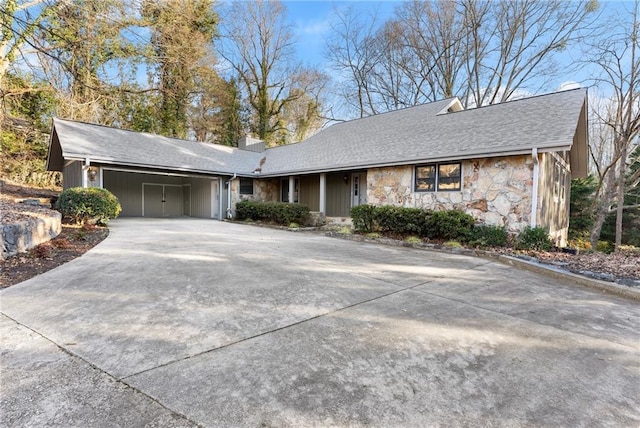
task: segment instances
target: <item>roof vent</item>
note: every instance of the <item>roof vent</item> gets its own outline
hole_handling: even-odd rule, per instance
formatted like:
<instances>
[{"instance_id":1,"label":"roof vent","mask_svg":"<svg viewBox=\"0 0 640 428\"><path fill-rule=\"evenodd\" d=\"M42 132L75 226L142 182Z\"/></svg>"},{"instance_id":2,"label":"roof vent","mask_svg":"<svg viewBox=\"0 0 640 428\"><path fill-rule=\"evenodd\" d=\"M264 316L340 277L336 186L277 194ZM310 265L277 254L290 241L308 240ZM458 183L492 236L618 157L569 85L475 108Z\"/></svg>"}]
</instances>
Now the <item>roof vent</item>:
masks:
<instances>
[{"instance_id":1,"label":"roof vent","mask_svg":"<svg viewBox=\"0 0 640 428\"><path fill-rule=\"evenodd\" d=\"M450 103L443 109L437 114L440 115L461 111L465 109L464 108L461 103L459 99L457 97L452 99Z\"/></svg>"}]
</instances>

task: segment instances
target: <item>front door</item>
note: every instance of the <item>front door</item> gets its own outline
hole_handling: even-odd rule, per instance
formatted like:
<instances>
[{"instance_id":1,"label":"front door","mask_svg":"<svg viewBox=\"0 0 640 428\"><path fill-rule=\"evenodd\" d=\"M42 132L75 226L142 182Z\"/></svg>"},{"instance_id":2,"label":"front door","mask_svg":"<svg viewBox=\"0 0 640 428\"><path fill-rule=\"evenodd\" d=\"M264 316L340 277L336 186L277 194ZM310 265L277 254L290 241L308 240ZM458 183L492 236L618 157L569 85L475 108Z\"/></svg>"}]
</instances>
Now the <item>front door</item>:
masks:
<instances>
[{"instance_id":1,"label":"front door","mask_svg":"<svg viewBox=\"0 0 640 428\"><path fill-rule=\"evenodd\" d=\"M367 203L366 202L366 173L353 173L351 182L352 184L351 188L352 202L352 207Z\"/></svg>"}]
</instances>

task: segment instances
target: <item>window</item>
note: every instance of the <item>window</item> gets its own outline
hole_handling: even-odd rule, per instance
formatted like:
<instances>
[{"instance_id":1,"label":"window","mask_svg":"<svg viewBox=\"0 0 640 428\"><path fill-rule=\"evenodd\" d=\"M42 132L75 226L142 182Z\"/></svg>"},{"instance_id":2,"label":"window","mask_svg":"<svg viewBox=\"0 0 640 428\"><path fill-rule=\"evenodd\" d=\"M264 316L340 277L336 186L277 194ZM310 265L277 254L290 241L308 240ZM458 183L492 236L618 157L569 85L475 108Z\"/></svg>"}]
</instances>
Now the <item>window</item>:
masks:
<instances>
[{"instance_id":1,"label":"window","mask_svg":"<svg viewBox=\"0 0 640 428\"><path fill-rule=\"evenodd\" d=\"M281 179L281 202L289 202L289 179ZM299 179L295 177L294 184L294 203L298 203L299 185Z\"/></svg>"},{"instance_id":2,"label":"window","mask_svg":"<svg viewBox=\"0 0 640 428\"><path fill-rule=\"evenodd\" d=\"M252 178L248 178L240 177L240 194L243 195L251 195L254 193L253 188L253 180Z\"/></svg>"},{"instance_id":3,"label":"window","mask_svg":"<svg viewBox=\"0 0 640 428\"><path fill-rule=\"evenodd\" d=\"M567 173L562 163L556 161L554 165L553 184L553 196L555 201L564 201L566 196L565 193L566 193Z\"/></svg>"},{"instance_id":4,"label":"window","mask_svg":"<svg viewBox=\"0 0 640 428\"><path fill-rule=\"evenodd\" d=\"M417 166L415 172L415 191L420 192L447 191L455 191L461 189L461 163L450 163L448 164L436 164L421 166Z\"/></svg>"}]
</instances>

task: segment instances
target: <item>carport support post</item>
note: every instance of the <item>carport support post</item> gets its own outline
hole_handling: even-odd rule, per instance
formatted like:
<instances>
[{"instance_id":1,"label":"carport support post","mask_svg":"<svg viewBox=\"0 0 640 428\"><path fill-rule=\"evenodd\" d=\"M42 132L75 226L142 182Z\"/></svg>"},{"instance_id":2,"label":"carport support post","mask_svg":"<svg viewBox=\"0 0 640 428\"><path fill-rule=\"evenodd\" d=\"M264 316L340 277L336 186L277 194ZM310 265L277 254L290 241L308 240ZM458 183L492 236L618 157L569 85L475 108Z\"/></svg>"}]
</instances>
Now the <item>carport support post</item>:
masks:
<instances>
[{"instance_id":1,"label":"carport support post","mask_svg":"<svg viewBox=\"0 0 640 428\"><path fill-rule=\"evenodd\" d=\"M88 176L87 178L88 171L90 164L90 160L87 156L84 161L82 169L82 177L81 182L82 188L87 188L88 186Z\"/></svg>"},{"instance_id":2,"label":"carport support post","mask_svg":"<svg viewBox=\"0 0 640 428\"><path fill-rule=\"evenodd\" d=\"M295 180L294 176L289 176L289 189L288 202L290 203L294 203L295 182Z\"/></svg>"},{"instance_id":3,"label":"carport support post","mask_svg":"<svg viewBox=\"0 0 640 428\"><path fill-rule=\"evenodd\" d=\"M320 174L319 191L319 211L324 214L326 215L326 175L327 174L324 173Z\"/></svg>"}]
</instances>

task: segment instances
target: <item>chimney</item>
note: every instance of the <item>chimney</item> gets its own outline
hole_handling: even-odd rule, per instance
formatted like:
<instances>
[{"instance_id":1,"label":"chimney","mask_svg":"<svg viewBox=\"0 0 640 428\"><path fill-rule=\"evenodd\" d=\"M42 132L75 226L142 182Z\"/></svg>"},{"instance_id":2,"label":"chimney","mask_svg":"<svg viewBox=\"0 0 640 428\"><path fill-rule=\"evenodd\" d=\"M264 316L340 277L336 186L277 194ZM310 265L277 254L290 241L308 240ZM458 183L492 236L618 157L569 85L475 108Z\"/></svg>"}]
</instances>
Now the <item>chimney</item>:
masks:
<instances>
[{"instance_id":1,"label":"chimney","mask_svg":"<svg viewBox=\"0 0 640 428\"><path fill-rule=\"evenodd\" d=\"M238 145L238 149L256 152L264 152L266 148L265 142L261 140L252 138L252 137L246 135L239 138Z\"/></svg>"}]
</instances>

